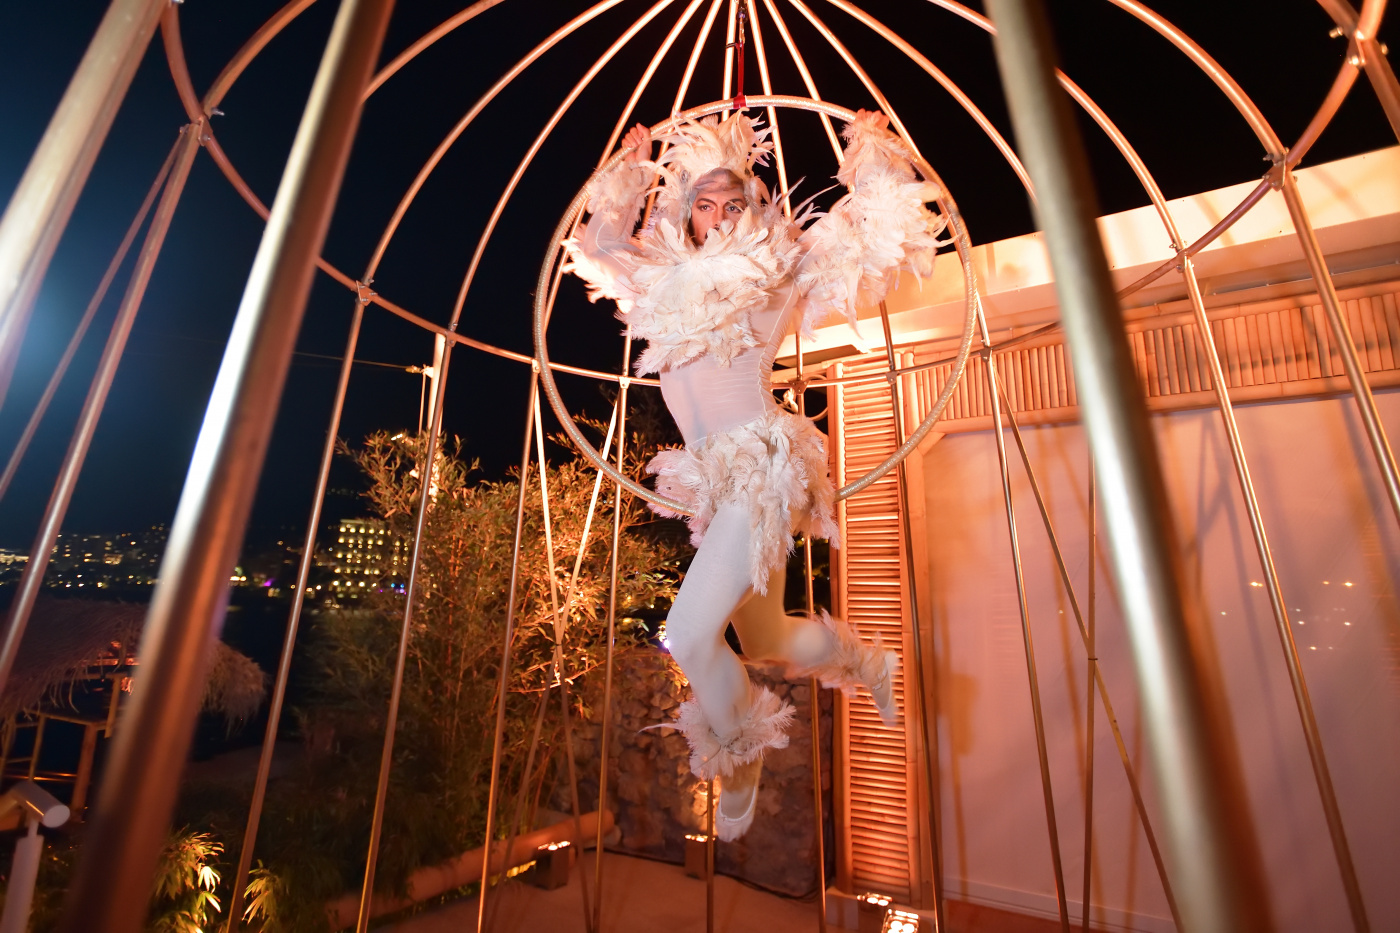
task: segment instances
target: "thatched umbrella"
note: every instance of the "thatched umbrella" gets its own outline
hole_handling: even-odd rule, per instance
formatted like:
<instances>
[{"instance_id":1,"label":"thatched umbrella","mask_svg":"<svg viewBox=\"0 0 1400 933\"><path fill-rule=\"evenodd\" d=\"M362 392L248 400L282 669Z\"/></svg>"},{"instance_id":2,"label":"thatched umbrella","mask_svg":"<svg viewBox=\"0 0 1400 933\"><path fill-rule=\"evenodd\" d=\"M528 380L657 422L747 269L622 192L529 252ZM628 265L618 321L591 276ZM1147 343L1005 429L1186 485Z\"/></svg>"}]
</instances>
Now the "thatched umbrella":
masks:
<instances>
[{"instance_id":1,"label":"thatched umbrella","mask_svg":"<svg viewBox=\"0 0 1400 933\"><path fill-rule=\"evenodd\" d=\"M146 606L130 603L41 598L36 603L10 678L0 696L0 720L46 702L71 704L73 688L92 677L93 668L103 665L122 667L134 662L139 672L139 659L134 655L146 614ZM230 722L254 716L266 694L268 679L257 663L219 641L204 692L203 709L223 714Z\"/></svg>"}]
</instances>

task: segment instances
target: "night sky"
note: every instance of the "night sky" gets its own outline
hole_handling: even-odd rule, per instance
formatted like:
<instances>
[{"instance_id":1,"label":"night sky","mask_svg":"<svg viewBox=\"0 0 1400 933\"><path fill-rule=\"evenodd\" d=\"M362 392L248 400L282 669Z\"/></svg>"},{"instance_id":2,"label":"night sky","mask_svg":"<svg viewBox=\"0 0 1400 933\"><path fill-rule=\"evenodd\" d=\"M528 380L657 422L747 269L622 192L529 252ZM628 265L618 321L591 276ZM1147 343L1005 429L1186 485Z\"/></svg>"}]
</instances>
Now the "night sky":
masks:
<instances>
[{"instance_id":1,"label":"night sky","mask_svg":"<svg viewBox=\"0 0 1400 933\"><path fill-rule=\"evenodd\" d=\"M63 530L76 532L118 531L171 520L209 392L263 225L202 153L177 212ZM438 168L410 212L376 277L375 290L425 318L446 323L478 237L510 174L554 108L608 44L651 6L650 0L624 0L545 56L491 104ZM540 40L588 5L579 0L507 0L440 42L389 82L367 105L324 255L353 278L359 277L398 199L434 147L486 88ZM1258 178L1266 167L1260 145L1214 86L1159 36L1103 0L1052 0L1065 68L1125 130L1170 198ZM90 295L184 121L158 35L127 97L50 270L0 422L0 451L8 455ZM585 92L541 151L501 220L464 309L462 333L528 354L532 291L551 229L602 153L608 133L652 53L687 4L678 0L646 27ZM1331 21L1312 0L1161 1L1155 5L1232 72L1288 143L1297 137L1324 96L1345 53L1345 41L1328 38ZM1011 171L970 119L922 72L832 5L808 0L867 67L955 195L976 243L1032 230L1026 199ZM347 290L322 274L314 288L253 515L251 541L280 537L304 526L353 300ZM106 6L98 1L0 3L0 191L8 199ZM271 202L337 3L320 0L274 40L229 94L211 125L226 152L262 200ZM444 423L492 478L519 457L528 367L462 349L454 357ZM28 549L125 279L110 294L0 512L0 546ZM1010 138L989 39L979 29L923 0L859 0L947 71ZM189 0L179 9L187 59L200 94L241 44L281 5L279 0ZM420 378L368 362L354 372L340 435L353 444L372 430L414 428L418 419ZM615 369L622 344L608 308L588 305L577 282L567 282L551 328L551 354L557 361ZM1304 165L1396 144L1365 77ZM854 109L874 102L796 8L780 7L826 98ZM357 355L400 367L431 362L432 336L371 307ZM792 178L809 177L799 194L824 188L835 164L814 116L785 113L780 117ZM1100 133L1088 131L1104 211L1136 208L1148 200ZM466 3L415 0L399 4L384 47L385 62ZM703 8L663 65L637 116L650 124L667 115ZM797 74L766 14L763 28L777 93L804 93ZM721 96L718 27L697 72L687 107ZM576 410L606 415L606 403L596 384L559 377ZM364 512L351 497L328 502L327 519ZM342 462L331 485L353 489L356 471ZM759 93L756 61L749 58L748 92ZM1400 31L1388 24L1380 37L1400 49Z\"/></svg>"}]
</instances>

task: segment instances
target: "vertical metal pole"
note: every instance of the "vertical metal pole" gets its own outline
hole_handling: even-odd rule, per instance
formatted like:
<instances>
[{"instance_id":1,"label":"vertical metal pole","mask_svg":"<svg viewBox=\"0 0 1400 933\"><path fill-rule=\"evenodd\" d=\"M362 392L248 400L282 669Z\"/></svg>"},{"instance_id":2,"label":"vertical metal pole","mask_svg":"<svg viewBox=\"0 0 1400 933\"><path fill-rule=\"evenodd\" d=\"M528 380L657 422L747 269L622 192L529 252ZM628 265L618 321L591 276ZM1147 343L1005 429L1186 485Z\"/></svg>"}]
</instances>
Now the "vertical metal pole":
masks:
<instances>
[{"instance_id":1,"label":"vertical metal pole","mask_svg":"<svg viewBox=\"0 0 1400 933\"><path fill-rule=\"evenodd\" d=\"M396 734L398 710L400 702L422 553L422 545L428 514L432 507L432 489L435 481L439 437L441 433L443 404L452 349L455 344L445 345L438 360L427 440L421 464L421 493L416 520L408 581L406 586L400 636L388 709L369 841L357 920L357 933L366 933L371 917L373 891Z\"/></svg>"},{"instance_id":2,"label":"vertical metal pole","mask_svg":"<svg viewBox=\"0 0 1400 933\"><path fill-rule=\"evenodd\" d=\"M4 497L23 458L96 313L104 301L111 285L140 229L164 185L177 154L181 147L181 139L177 139L151 186L145 198L98 285L28 422L10 455L3 473L0 477L0 501Z\"/></svg>"},{"instance_id":3,"label":"vertical metal pole","mask_svg":"<svg viewBox=\"0 0 1400 933\"><path fill-rule=\"evenodd\" d=\"M496 718L494 726L492 759L487 802L483 866L478 902L477 933L483 933L485 926L486 906L491 870L495 805L499 787L499 765L502 751L505 722L505 706L507 698L516 606L516 597L519 580L519 555L523 536L524 512L532 436L538 387L538 375L531 377L520 467L515 536L511 574L507 603L507 613L502 642L502 656L498 680Z\"/></svg>"},{"instance_id":4,"label":"vertical metal pole","mask_svg":"<svg viewBox=\"0 0 1400 933\"><path fill-rule=\"evenodd\" d=\"M1285 166L1282 173L1281 190L1312 275L1318 287L1318 294L1334 337L1333 343L1342 359L1343 367L1352 389L1367 438L1370 444L1395 516L1400 522L1400 471L1356 351L1355 345L1318 240L1300 196L1292 170Z\"/></svg>"},{"instance_id":5,"label":"vertical metal pole","mask_svg":"<svg viewBox=\"0 0 1400 933\"><path fill-rule=\"evenodd\" d=\"M1177 930L1182 926L1163 859L1130 757L1127 750L1101 670L1096 663L1093 670L1099 698L1104 706L1106 718L1116 745L1147 844L1163 887L1163 892ZM1005 413L1025 469L1028 483L1038 506L1056 564L1086 651L1086 656L1096 656L1096 649L1092 648L1089 630L1079 602L1044 498L1041 492L1013 411L1008 404ZM1096 576L1091 575L1089 597L1092 604L1095 594ZM1094 474L1092 458L1089 463L1090 475ZM1093 506L1097 512L1097 495L1095 491ZM1092 553L1097 555L1095 530L1095 549ZM1003 388L1002 395L1005 401L1006 394Z\"/></svg>"},{"instance_id":6,"label":"vertical metal pole","mask_svg":"<svg viewBox=\"0 0 1400 933\"><path fill-rule=\"evenodd\" d=\"M706 814L707 818L706 839L706 933L715 933L715 906L714 902L715 884L715 852L716 848L715 825L715 781L711 778L706 784Z\"/></svg>"},{"instance_id":7,"label":"vertical metal pole","mask_svg":"<svg viewBox=\"0 0 1400 933\"><path fill-rule=\"evenodd\" d=\"M1085 806L1082 933L1090 933L1091 910L1093 794L1094 790L1095 690L1097 676L1096 629L1097 496L1092 457L1087 464L1088 477L1088 547L1087 646L1086 758L1085 767Z\"/></svg>"},{"instance_id":8,"label":"vertical metal pole","mask_svg":"<svg viewBox=\"0 0 1400 933\"><path fill-rule=\"evenodd\" d=\"M211 651L226 612L228 579L240 547L315 269L358 123L361 95L377 60L393 0L343 0L329 39L242 300L193 455L141 643L142 671L106 769L99 804L59 928L62 933L137 933L146 915L152 874L166 834L191 737Z\"/></svg>"},{"instance_id":9,"label":"vertical metal pole","mask_svg":"<svg viewBox=\"0 0 1400 933\"><path fill-rule=\"evenodd\" d=\"M826 933L827 925L825 840L824 835L824 812L821 773L820 720L819 700L821 685L817 677L809 677L809 715L812 749L810 758L813 788L818 887L818 933ZM810 534L803 534L805 606L809 618L815 614L812 547ZM797 388L796 399L799 416L806 418L805 389L803 382L803 358L801 334L794 334L797 377L796 382Z\"/></svg>"},{"instance_id":10,"label":"vertical metal pole","mask_svg":"<svg viewBox=\"0 0 1400 933\"><path fill-rule=\"evenodd\" d=\"M198 148L202 124L192 124L184 127L171 173L134 266L131 277L91 383L7 617L3 642L0 646L0 691L8 680L63 521L144 295Z\"/></svg>"},{"instance_id":11,"label":"vertical metal pole","mask_svg":"<svg viewBox=\"0 0 1400 933\"><path fill-rule=\"evenodd\" d=\"M562 642L565 634L567 621L559 606L550 503L547 482L547 463L544 446L543 427L538 395L536 393L534 416L536 455L538 461L542 511L552 611L554 620L554 641L550 675L560 684L561 715L567 772L569 779L576 845L581 849L583 844L579 795L577 789L577 773L573 747L573 736L569 712L570 694L563 673ZM580 859L578 863L585 926L587 933L592 933L592 911L590 906L586 872Z\"/></svg>"},{"instance_id":12,"label":"vertical metal pole","mask_svg":"<svg viewBox=\"0 0 1400 933\"><path fill-rule=\"evenodd\" d=\"M241 923L244 897L265 798L302 610L306 596L309 574L313 561L330 470L334 460L339 427L367 297L356 299L319 470L281 655L269 708L267 724L232 892L228 905L228 931L236 931Z\"/></svg>"},{"instance_id":13,"label":"vertical metal pole","mask_svg":"<svg viewBox=\"0 0 1400 933\"><path fill-rule=\"evenodd\" d=\"M614 522L611 552L607 642L601 722L599 796L597 810L600 820L607 805L608 759L610 741L617 598L623 487L616 483L614 501ZM619 392L617 404L617 469L621 472L624 468L627 398L630 381L625 375L619 379ZM595 880L594 927L595 933L601 933L604 847L603 838L600 833L595 852ZM632 340L629 325L625 339L622 366L623 373L629 372Z\"/></svg>"},{"instance_id":14,"label":"vertical metal pole","mask_svg":"<svg viewBox=\"0 0 1400 933\"><path fill-rule=\"evenodd\" d=\"M1210 367L1210 373L1264 577L1276 629L1279 636L1315 779L1354 927L1360 933L1368 933L1370 927L1359 882L1325 755L1321 736L1305 679L1280 581L1228 392L1228 386L1215 345L1192 259L1182 250L1180 254L1183 277L1186 283L1205 357ZM1347 345L1354 355L1347 333ZM1383 432L1379 435L1382 442L1386 440Z\"/></svg>"},{"instance_id":15,"label":"vertical metal pole","mask_svg":"<svg viewBox=\"0 0 1400 933\"><path fill-rule=\"evenodd\" d=\"M914 656L913 660L915 707L920 741L924 751L923 767L933 876L932 882L934 903L935 933L943 933L945 926L941 848L941 820L939 791L940 773L936 711L929 710L925 673L926 648L919 619L906 467L902 460L896 469L902 548L907 576ZM896 444L905 442L902 395L887 306L883 300L879 305L886 346ZM906 707L909 694L906 680Z\"/></svg>"},{"instance_id":16,"label":"vertical metal pole","mask_svg":"<svg viewBox=\"0 0 1400 933\"><path fill-rule=\"evenodd\" d=\"M33 307L51 259L94 162L153 35L168 0L113 0L102 20L0 220L0 405L4 400Z\"/></svg>"},{"instance_id":17,"label":"vertical metal pole","mask_svg":"<svg viewBox=\"0 0 1400 933\"><path fill-rule=\"evenodd\" d=\"M1002 422L1002 400L997 378L994 354L989 349L983 351L993 415L993 432L997 450L1012 561L1018 597L1018 608L1021 619L1039 767L1044 801L1061 930L1066 933L1070 930L1067 899L1043 716L1023 569ZM983 323L984 340L988 331Z\"/></svg>"},{"instance_id":18,"label":"vertical metal pole","mask_svg":"<svg viewBox=\"0 0 1400 933\"><path fill-rule=\"evenodd\" d=\"M1167 823L1168 857L1186 929L1196 933L1243 933L1271 928L1267 894L1249 818L1243 782L1230 735L1229 715L1203 623L1183 597L1185 580L1152 430L1122 329L1122 321L1096 225L1097 207L1081 139L1054 75L1053 46L1043 5L1035 0L987 0L995 26L997 59L1019 147L1037 191L1036 215L1045 230L1082 409L1106 506L1115 573L1135 662L1146 737Z\"/></svg>"}]
</instances>

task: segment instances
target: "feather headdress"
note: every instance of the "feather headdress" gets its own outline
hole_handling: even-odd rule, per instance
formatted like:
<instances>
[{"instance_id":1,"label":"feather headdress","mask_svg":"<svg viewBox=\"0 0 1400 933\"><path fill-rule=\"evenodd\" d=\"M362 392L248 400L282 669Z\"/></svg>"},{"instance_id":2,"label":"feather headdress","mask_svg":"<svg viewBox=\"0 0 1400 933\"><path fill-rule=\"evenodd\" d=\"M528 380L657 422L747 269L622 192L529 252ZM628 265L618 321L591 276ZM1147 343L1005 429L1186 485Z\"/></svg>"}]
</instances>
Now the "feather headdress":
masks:
<instances>
[{"instance_id":1,"label":"feather headdress","mask_svg":"<svg viewBox=\"0 0 1400 933\"><path fill-rule=\"evenodd\" d=\"M769 153L773 150L769 128L759 128L758 121L736 111L721 122L717 115L682 124L662 139L670 147L657 161L683 186L717 168L727 169L742 179L752 173L754 164L765 164Z\"/></svg>"},{"instance_id":2,"label":"feather headdress","mask_svg":"<svg viewBox=\"0 0 1400 933\"><path fill-rule=\"evenodd\" d=\"M694 184L707 174L718 169L728 170L740 179L751 207L770 201L767 188L753 173L754 165L765 164L774 144L768 139L771 129L759 127L758 121L737 112L722 120L717 115L685 123L659 139L669 147L655 163L656 169L666 183L657 190L659 211L680 223L687 217L696 194Z\"/></svg>"}]
</instances>

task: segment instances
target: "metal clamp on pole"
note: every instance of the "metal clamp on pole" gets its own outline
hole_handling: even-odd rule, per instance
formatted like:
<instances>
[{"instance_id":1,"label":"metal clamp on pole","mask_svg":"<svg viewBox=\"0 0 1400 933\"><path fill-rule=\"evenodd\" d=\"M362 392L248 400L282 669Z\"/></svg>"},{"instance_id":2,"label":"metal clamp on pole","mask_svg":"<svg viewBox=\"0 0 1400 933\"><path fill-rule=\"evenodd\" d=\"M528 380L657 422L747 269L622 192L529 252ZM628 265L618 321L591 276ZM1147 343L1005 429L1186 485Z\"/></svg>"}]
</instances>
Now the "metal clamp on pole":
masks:
<instances>
[{"instance_id":1,"label":"metal clamp on pole","mask_svg":"<svg viewBox=\"0 0 1400 933\"><path fill-rule=\"evenodd\" d=\"M1019 148L1038 195L1034 213L1046 235L1064 327L1103 500L1113 566L1133 655L1150 761L1164 811L1169 871L1185 929L1197 933L1238 933L1271 929L1268 902L1220 682L1211 658L1208 634L1183 595L1185 579L1152 430L1123 329L1123 321L1096 224L1097 204L1083 144L1064 94L1056 83L1053 41L1044 5L1036 0L988 0L987 8L996 27L997 60Z\"/></svg>"}]
</instances>

